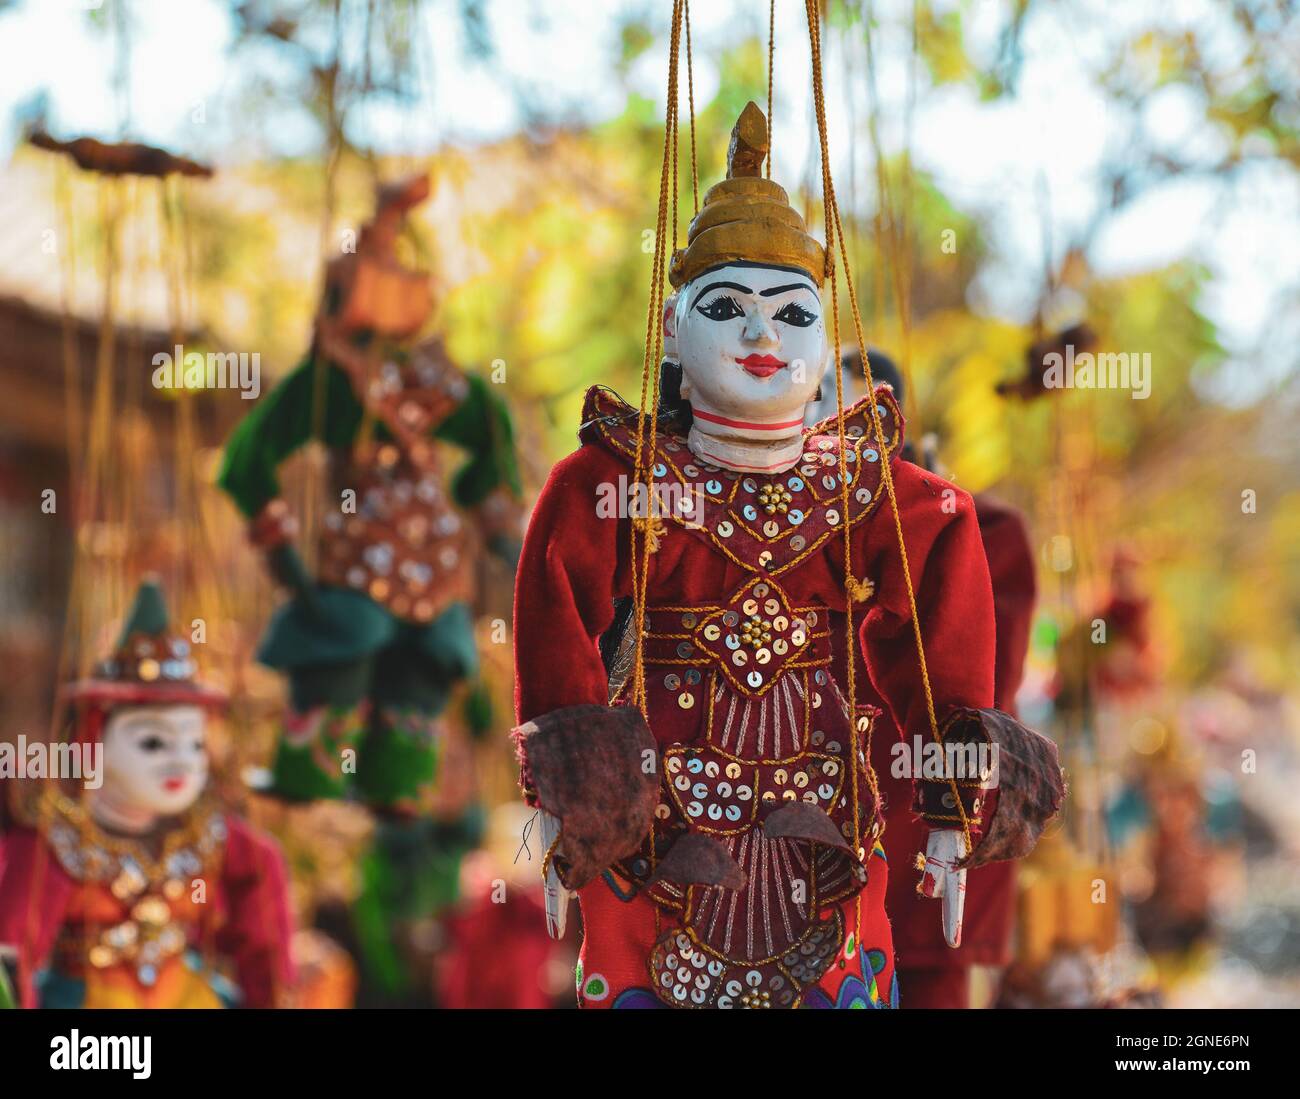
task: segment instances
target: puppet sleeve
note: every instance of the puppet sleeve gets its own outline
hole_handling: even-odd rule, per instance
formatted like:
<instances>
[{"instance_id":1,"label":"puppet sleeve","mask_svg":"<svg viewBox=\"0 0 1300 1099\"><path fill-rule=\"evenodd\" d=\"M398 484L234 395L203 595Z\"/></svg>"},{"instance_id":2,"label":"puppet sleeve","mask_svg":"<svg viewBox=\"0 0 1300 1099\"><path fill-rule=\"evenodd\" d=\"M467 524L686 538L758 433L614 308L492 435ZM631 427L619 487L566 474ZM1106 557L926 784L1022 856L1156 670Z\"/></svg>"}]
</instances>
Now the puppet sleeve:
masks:
<instances>
[{"instance_id":1,"label":"puppet sleeve","mask_svg":"<svg viewBox=\"0 0 1300 1099\"><path fill-rule=\"evenodd\" d=\"M0 947L14 954L17 964L19 1002L25 1007L36 1007L33 977L48 961L76 883L69 877L39 833L30 828L17 828L4 836L4 863L0 871Z\"/></svg>"},{"instance_id":2,"label":"puppet sleeve","mask_svg":"<svg viewBox=\"0 0 1300 1099\"><path fill-rule=\"evenodd\" d=\"M230 495L244 516L254 519L268 502L280 495L277 467L312 436L319 426L327 446L345 446L355 435L361 421L361 410L346 375L335 365L323 363L319 383L325 404L319 416L314 412L314 398L318 382L315 356L310 355L261 400L234 430L227 443L217 484Z\"/></svg>"},{"instance_id":3,"label":"puppet sleeve","mask_svg":"<svg viewBox=\"0 0 1300 1099\"><path fill-rule=\"evenodd\" d=\"M957 828L965 815L977 845L964 863L967 867L1026 855L1057 811L1065 791L1055 745L994 707L996 630L993 593L974 503L968 493L905 460L894 460L892 470L936 718L942 743L963 749L945 757L938 772L926 771L923 759L913 760L913 811L934 828ZM924 746L933 740L892 508L884 498L865 531L867 572L877 587L858 634L874 684L909 744L919 735ZM969 769L956 772L952 760L964 759ZM979 748L991 750L981 759Z\"/></svg>"},{"instance_id":4,"label":"puppet sleeve","mask_svg":"<svg viewBox=\"0 0 1300 1099\"><path fill-rule=\"evenodd\" d=\"M1024 520L1014 509L983 497L974 500L992 583L996 629L995 683L995 705L1009 714L1015 715L1015 699L1023 677L1037 592L1034 557Z\"/></svg>"},{"instance_id":5,"label":"puppet sleeve","mask_svg":"<svg viewBox=\"0 0 1300 1099\"><path fill-rule=\"evenodd\" d=\"M972 499L967 493L909 462L895 459L892 470L936 717L942 736L967 740L974 733L966 717L993 704L995 635L992 590ZM882 487L882 499L867 527L868 576L875 580L875 592L858 632L872 680L909 746L918 735L923 745L933 740L892 509ZM915 771L921 760L913 760L914 808L933 827L956 827L961 821L948 781L927 781ZM976 828L979 822L976 787L959 785L968 818Z\"/></svg>"},{"instance_id":6,"label":"puppet sleeve","mask_svg":"<svg viewBox=\"0 0 1300 1099\"><path fill-rule=\"evenodd\" d=\"M232 960L246 1007L261 1008L277 1006L278 994L292 986L294 975L290 949L292 932L286 873L283 858L275 843L253 831L248 824L235 816L226 816L228 834L221 883L226 912L224 922L215 939L218 950Z\"/></svg>"},{"instance_id":7,"label":"puppet sleeve","mask_svg":"<svg viewBox=\"0 0 1300 1099\"><path fill-rule=\"evenodd\" d=\"M629 593L630 587L619 549L629 538L628 520L619 519L605 492L614 492L624 471L611 456L594 445L587 445L555 466L535 505L528 527L516 579L514 622L517 716L521 723L557 709L582 704L607 705L608 677L599 650L599 638L613 620L615 598Z\"/></svg>"},{"instance_id":8,"label":"puppet sleeve","mask_svg":"<svg viewBox=\"0 0 1300 1099\"><path fill-rule=\"evenodd\" d=\"M473 507L483 502L494 490L504 489L517 498L521 490L513 437L513 427L508 409L483 378L467 374L468 390L464 400L434 431L435 438L455 444L468 452L468 457L452 478L452 491L456 502L464 507Z\"/></svg>"},{"instance_id":9,"label":"puppet sleeve","mask_svg":"<svg viewBox=\"0 0 1300 1099\"><path fill-rule=\"evenodd\" d=\"M613 862L635 850L649 829L658 793L658 751L640 709L626 705L608 707L608 677L598 640L614 619L614 599L627 593L628 583L620 563L619 547L628 536L627 521L618 518L617 498L621 466L590 444L556 466L539 499L527 533L517 577L515 609L516 703L520 725L513 731L525 800L561 822L549 859L567 888L580 889Z\"/></svg>"}]
</instances>

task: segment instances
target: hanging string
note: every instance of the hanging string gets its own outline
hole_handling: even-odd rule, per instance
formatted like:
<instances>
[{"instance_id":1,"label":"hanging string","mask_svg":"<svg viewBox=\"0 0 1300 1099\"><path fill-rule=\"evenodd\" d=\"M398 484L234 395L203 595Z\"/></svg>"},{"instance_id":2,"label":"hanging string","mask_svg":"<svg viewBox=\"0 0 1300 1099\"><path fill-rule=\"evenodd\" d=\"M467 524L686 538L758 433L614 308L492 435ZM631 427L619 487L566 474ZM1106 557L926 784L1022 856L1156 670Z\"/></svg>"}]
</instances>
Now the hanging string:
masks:
<instances>
[{"instance_id":1,"label":"hanging string","mask_svg":"<svg viewBox=\"0 0 1300 1099\"><path fill-rule=\"evenodd\" d=\"M673 179L674 243L676 238L676 162L679 47L685 0L675 0L671 33L665 133L661 169L655 252L652 268L633 479L634 490L645 484L646 515L631 520L630 555L633 595L632 627L635 631L632 700L648 721L648 708L644 663L644 629L651 544L657 536L654 508L654 457L657 446L658 401L663 345L663 289L667 260L667 229L670 158ZM654 875L657 859L653 818L648 837L650 875ZM661 932L661 909L654 905L655 939Z\"/></svg>"},{"instance_id":2,"label":"hanging string","mask_svg":"<svg viewBox=\"0 0 1300 1099\"><path fill-rule=\"evenodd\" d=\"M108 443L114 420L113 396L117 391L115 363L116 341L116 318L121 216L120 179L106 179L98 184L103 251L102 303L95 364L95 381L84 475L84 510L79 518L77 557L95 556L98 549L111 552L114 527L123 517L117 514L115 489L120 487L114 449ZM115 569L89 587L85 586L84 568L93 562L83 563L83 573L78 579L82 598L75 603L70 596L69 613L81 614L75 638L79 646L76 661L77 674L85 675L94 659L85 642L97 622L112 618L118 607L121 586ZM82 605L91 599L99 600L102 617ZM96 535L104 536L97 547Z\"/></svg>"},{"instance_id":3,"label":"hanging string","mask_svg":"<svg viewBox=\"0 0 1300 1099\"><path fill-rule=\"evenodd\" d=\"M852 276L830 169L821 56L820 26L816 0L805 0L812 58L814 101L821 154L829 272L831 279L832 304L837 365L840 351L839 316L834 251L838 243L855 334L862 352L863 368L875 436L882 458L888 453ZM881 460L881 474L891 505L929 724L936 743L942 744L924 649L919 616L890 462ZM855 757L858 751L857 742L855 661L852 646L856 636L851 619L856 581L852 573L851 539L845 523L846 613L850 653L846 662ZM841 485L847 509L847 469L845 463L844 415L841 371L836 367L837 427L840 438L840 469ZM967 854L973 850L969 821L953 775L948 778L965 838ZM874 793L876 789L874 769L868 756L865 765Z\"/></svg>"},{"instance_id":4,"label":"hanging string","mask_svg":"<svg viewBox=\"0 0 1300 1099\"><path fill-rule=\"evenodd\" d=\"M910 431L919 443L924 433L920 412L919 391L914 381L912 366L911 295L911 271L904 272L907 251L906 232L893 185L889 177L879 126L880 100L875 81L875 63L872 31L869 22L864 34L866 84L869 97L869 133L875 160L878 206L875 227L877 250L881 261L875 271L878 316L883 318L886 272L891 282L898 316L900 348L899 364L905 383L905 412ZM915 80L915 67L909 67L909 80ZM910 176L910 158L905 161L905 173ZM914 33L913 51L918 47Z\"/></svg>"},{"instance_id":5,"label":"hanging string","mask_svg":"<svg viewBox=\"0 0 1300 1099\"><path fill-rule=\"evenodd\" d=\"M83 453L81 376L72 304L76 283L75 237L76 225L73 209L71 169L61 162L57 165L55 193L60 212L63 241L61 260L61 290L65 399L68 412L67 435L68 489L72 511L74 539L68 597L56 665L56 684L68 681L73 658L80 661L84 650L85 615L77 615L81 604L82 577L84 570L84 501L88 488L87 467L91 459ZM38 939L42 897L51 854L47 843L37 845L18 958L19 976L23 986L31 979L32 953ZM37 781L33 795L35 825L40 834L47 835L52 821L53 777ZM63 731L69 708L59 693L52 706L48 743L57 743Z\"/></svg>"},{"instance_id":6,"label":"hanging string","mask_svg":"<svg viewBox=\"0 0 1300 1099\"><path fill-rule=\"evenodd\" d=\"M685 0L684 12L687 52L688 101L691 153L691 168L694 214L698 216L699 210L698 160L697 160L695 105L693 89L693 60L689 0Z\"/></svg>"},{"instance_id":7,"label":"hanging string","mask_svg":"<svg viewBox=\"0 0 1300 1099\"><path fill-rule=\"evenodd\" d=\"M862 220L860 214L860 190L858 180L858 145L857 141L858 125L856 96L854 92L855 86L851 79L846 79L844 97L848 115L848 159L849 169L848 204L851 212L850 227L852 235L849 248L854 270L862 270L861 256ZM839 39L841 54L841 69L847 73L852 72L848 32L841 32Z\"/></svg>"},{"instance_id":8,"label":"hanging string","mask_svg":"<svg viewBox=\"0 0 1300 1099\"><path fill-rule=\"evenodd\" d=\"M70 167L61 158L55 165L55 197L59 212L63 243L60 255L61 267L61 337L65 381L66 435L70 487L73 503L73 514L76 515L76 494L80 488L81 453L83 442L81 377L72 301L76 267L75 248L75 227L72 209Z\"/></svg>"},{"instance_id":9,"label":"hanging string","mask_svg":"<svg viewBox=\"0 0 1300 1099\"><path fill-rule=\"evenodd\" d=\"M671 227L672 251L676 252L678 244L679 219L678 215L679 185L678 167L680 138L679 129L679 103L676 93L667 105L666 122L666 132L671 145L671 210L670 219Z\"/></svg>"},{"instance_id":10,"label":"hanging string","mask_svg":"<svg viewBox=\"0 0 1300 1099\"><path fill-rule=\"evenodd\" d=\"M769 0L768 70L767 108L768 148L765 167L766 171L766 177L770 179L772 174L772 164L774 152L773 134L773 98L774 76L774 43L775 21L775 0Z\"/></svg>"},{"instance_id":11,"label":"hanging string","mask_svg":"<svg viewBox=\"0 0 1300 1099\"><path fill-rule=\"evenodd\" d=\"M847 648L846 664L850 729L850 763L853 848L855 855L865 864L867 856L862 840L860 805L859 768L866 764L875 805L879 804L872 764L859 742L854 644L856 635L853 616L854 605L851 525L846 518L851 514L848 483L846 430L845 426L843 373L838 366L842 355L838 284L834 259L835 234L838 227L830 212L831 179L820 106L819 17L815 9L815 0L807 0L806 9L814 55L814 92L817 99L823 192L826 209L827 264L830 281L836 393L839 475L843 524L845 565L845 609ZM861 892L855 895L854 918L854 941L861 938Z\"/></svg>"},{"instance_id":12,"label":"hanging string","mask_svg":"<svg viewBox=\"0 0 1300 1099\"><path fill-rule=\"evenodd\" d=\"M328 268L337 195L337 176L344 144L338 97L338 84L342 66L343 32L340 0L333 0L333 49L327 99L327 145L324 178L324 198L320 229L320 249L322 260L322 296L323 300L324 273ZM318 515L323 503L323 468L317 460L308 465L305 497L302 512L302 529L307 536L302 541L301 550L308 572L315 573L318 540L315 536ZM326 404L328 393L325 358L313 339L312 438L323 441L327 416Z\"/></svg>"},{"instance_id":13,"label":"hanging string","mask_svg":"<svg viewBox=\"0 0 1300 1099\"><path fill-rule=\"evenodd\" d=\"M897 207L899 244L895 257L900 333L900 363L906 386L907 413L918 445L923 441L924 430L920 416L920 389L915 383L913 365L912 294L914 270L913 221L915 175L912 166L913 128L917 89L917 72L920 54L918 0L913 0L906 100L902 157L901 201Z\"/></svg>"},{"instance_id":14,"label":"hanging string","mask_svg":"<svg viewBox=\"0 0 1300 1099\"><path fill-rule=\"evenodd\" d=\"M77 614L77 679L86 677L92 665L96 623L111 619L120 605L123 580L119 569L110 563L106 575L97 575L87 585L87 569L95 563L82 561L83 555L114 551L115 533L125 531L125 517L118 508L123 480L114 458L115 450L108 445L112 425L116 420L113 397L117 390L115 366L117 329L116 312L121 253L121 233L123 214L122 179L110 179L99 181L100 222L104 240L103 260L103 297L96 357L96 386L93 400L90 439L86 464L86 507L77 524L78 543L74 552L74 590L70 592L68 615ZM81 849L90 847L91 831L89 813L84 811L76 826ZM87 918L85 950L98 933L99 924ZM57 780L49 779L44 796L51 798L61 793ZM83 783L78 795L83 811L88 807L89 791ZM100 615L87 608L85 604L102 595ZM65 682L66 669L61 662L59 683ZM102 546L95 545L96 533L104 536ZM64 710L56 700L55 711ZM36 904L36 894L28 902Z\"/></svg>"},{"instance_id":15,"label":"hanging string","mask_svg":"<svg viewBox=\"0 0 1300 1099\"><path fill-rule=\"evenodd\" d=\"M644 484L647 515L631 523L631 551L633 602L633 624L636 640L633 674L632 700L648 718L644 665L644 622L650 549L653 540L655 519L652 506L654 487L654 455L657 445L657 409L663 338L663 288L667 259L667 228L672 148L675 142L675 105L678 93L678 60L684 0L675 0L672 23L665 132L661 168L655 251L651 277L633 479L634 491Z\"/></svg>"}]
</instances>

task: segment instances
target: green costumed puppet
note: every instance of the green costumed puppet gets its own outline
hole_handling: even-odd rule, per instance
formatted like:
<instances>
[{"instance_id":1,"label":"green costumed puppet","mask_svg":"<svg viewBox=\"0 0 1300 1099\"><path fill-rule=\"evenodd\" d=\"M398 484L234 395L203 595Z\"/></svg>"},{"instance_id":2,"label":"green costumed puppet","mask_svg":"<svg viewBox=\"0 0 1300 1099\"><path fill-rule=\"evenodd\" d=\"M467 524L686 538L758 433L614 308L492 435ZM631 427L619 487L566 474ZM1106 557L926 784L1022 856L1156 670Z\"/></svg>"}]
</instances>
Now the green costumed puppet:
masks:
<instances>
[{"instance_id":1,"label":"green costumed puppet","mask_svg":"<svg viewBox=\"0 0 1300 1099\"><path fill-rule=\"evenodd\" d=\"M380 191L376 216L362 230L355 250L330 262L312 352L239 425L228 442L219 481L251 523L251 540L267 552L272 570L293 596L275 615L257 657L287 675L291 707L277 748L268 792L285 800L356 797L382 811L409 817L427 807L435 774L438 719L456 685L478 674L469 600L474 588L476 554L483 545L513 565L518 555L518 477L508 411L483 379L460 372L436 339L416 341L433 308L429 277L400 264L394 252L406 211L428 196L428 182L422 177ZM316 576L310 577L292 543L297 526L279 492L277 466L314 436L329 448L335 501L323 519ZM439 466L439 443L467 451L468 458L448 481Z\"/></svg>"}]
</instances>

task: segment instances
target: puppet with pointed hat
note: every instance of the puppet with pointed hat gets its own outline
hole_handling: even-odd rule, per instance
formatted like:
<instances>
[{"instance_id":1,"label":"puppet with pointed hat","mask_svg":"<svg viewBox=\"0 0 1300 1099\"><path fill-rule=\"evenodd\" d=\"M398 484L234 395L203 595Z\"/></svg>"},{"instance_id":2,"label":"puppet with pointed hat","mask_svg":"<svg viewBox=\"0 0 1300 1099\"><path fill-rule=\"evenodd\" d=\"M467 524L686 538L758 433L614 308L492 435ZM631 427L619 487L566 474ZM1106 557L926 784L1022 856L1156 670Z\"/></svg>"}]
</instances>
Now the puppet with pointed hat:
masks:
<instances>
[{"instance_id":1,"label":"puppet with pointed hat","mask_svg":"<svg viewBox=\"0 0 1300 1099\"><path fill-rule=\"evenodd\" d=\"M649 550L640 632L644 713L609 655L616 604L634 595L629 512L593 507L638 461L638 413L605 389L588 392L579 450L555 466L532 515L520 566L516 597L517 742L525 797L540 813L543 861L553 923L561 924L567 890L577 891L585 931L576 989L582 1007L865 1007L897 1003L890 927L884 907L888 867L868 750L875 709L847 704L845 643L861 646L879 694L907 736L932 736L883 464L891 463L940 730L953 745L1015 741L1021 765L1002 766L1003 787L993 797L978 777L963 785L917 776L914 807L932 831L926 878L942 893L949 935L959 936L963 868L1031 844L1060 801L1060 772L1051 746L993 706L994 622L988 571L970 496L900 458L903 420L887 388L876 392L886 442L876 440L869 397L844 411L844 467L838 418L805 429L803 418L831 357L821 298L827 256L777 183L758 174L768 146L766 118L751 102L732 131L728 178L709 191L668 271L674 291L663 313L667 382L651 462L654 480L690 506L663 508ZM845 583L845 527L852 537L855 584ZM853 593L856 636L845 638L846 588ZM963 815L978 846L972 856L961 847Z\"/></svg>"},{"instance_id":2,"label":"puppet with pointed hat","mask_svg":"<svg viewBox=\"0 0 1300 1099\"><path fill-rule=\"evenodd\" d=\"M86 679L69 684L63 691L73 745L92 749L100 764L82 770L73 784L63 774L15 799L19 826L5 836L5 861L0 876L0 947L14 967L23 1006L72 1007L215 1007L230 1003L272 1007L290 982L288 898L283 860L276 846L205 795L209 764L206 733L209 716L227 703L225 693L197 681L189 643L171 634L162 590L152 581L142 584L113 653Z\"/></svg>"}]
</instances>

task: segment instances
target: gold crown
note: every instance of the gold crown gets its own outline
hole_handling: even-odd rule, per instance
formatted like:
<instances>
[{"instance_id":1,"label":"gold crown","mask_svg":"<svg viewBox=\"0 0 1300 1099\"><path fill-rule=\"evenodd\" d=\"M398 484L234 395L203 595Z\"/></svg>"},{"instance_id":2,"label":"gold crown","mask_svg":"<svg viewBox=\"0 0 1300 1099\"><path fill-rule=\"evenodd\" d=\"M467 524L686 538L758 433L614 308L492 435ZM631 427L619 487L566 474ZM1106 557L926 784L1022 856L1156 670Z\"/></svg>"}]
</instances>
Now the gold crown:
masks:
<instances>
[{"instance_id":1,"label":"gold crown","mask_svg":"<svg viewBox=\"0 0 1300 1099\"><path fill-rule=\"evenodd\" d=\"M676 289L708 270L728 263L752 262L793 268L805 272L820 286L825 278L825 251L823 245L808 233L804 220L790 205L786 190L771 180L760 177L761 167L769 147L767 119L753 101L748 102L732 131L728 155L728 177L707 191L703 205L689 226L686 248L673 252L668 278Z\"/></svg>"}]
</instances>

